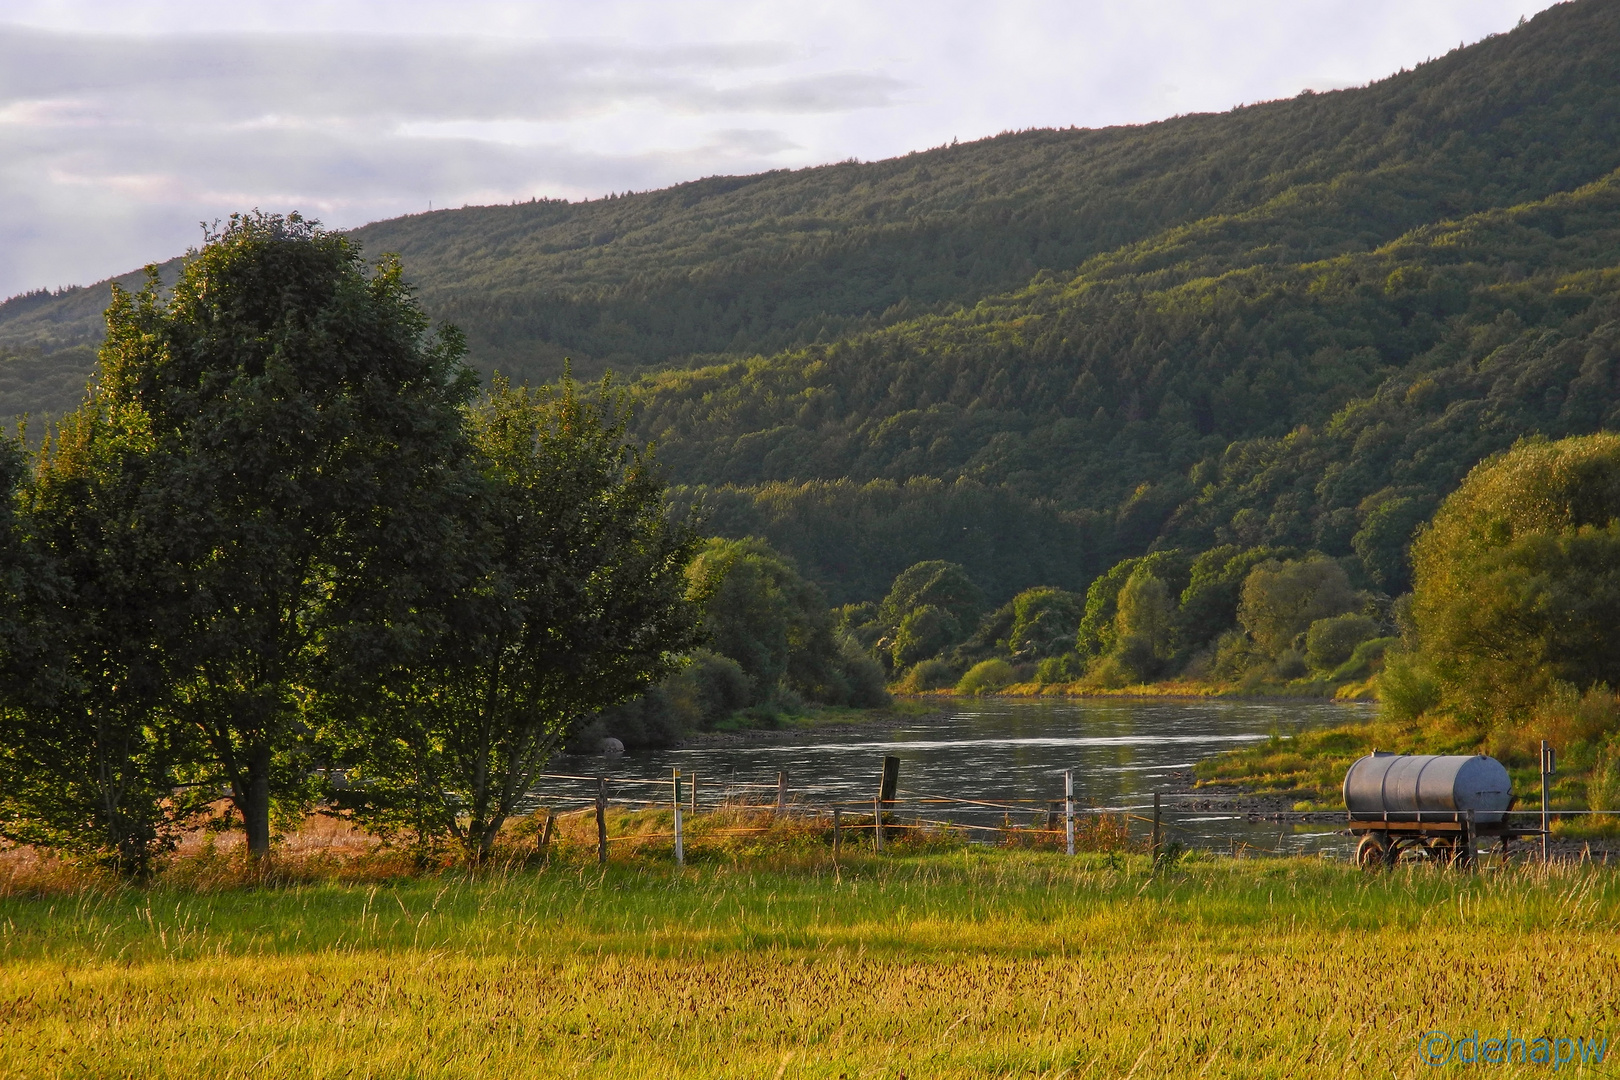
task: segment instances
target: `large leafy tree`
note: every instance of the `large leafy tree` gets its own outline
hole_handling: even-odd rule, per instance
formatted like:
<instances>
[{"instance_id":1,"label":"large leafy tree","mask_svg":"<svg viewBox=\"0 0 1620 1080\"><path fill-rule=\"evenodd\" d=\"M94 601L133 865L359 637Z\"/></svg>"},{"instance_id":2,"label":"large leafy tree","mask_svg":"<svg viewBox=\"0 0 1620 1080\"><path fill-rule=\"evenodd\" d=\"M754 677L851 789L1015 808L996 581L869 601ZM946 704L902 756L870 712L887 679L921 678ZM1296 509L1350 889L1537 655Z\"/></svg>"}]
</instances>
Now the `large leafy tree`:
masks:
<instances>
[{"instance_id":1,"label":"large leafy tree","mask_svg":"<svg viewBox=\"0 0 1620 1080\"><path fill-rule=\"evenodd\" d=\"M464 448L460 409L475 387L455 333L433 335L394 262L370 271L351 242L298 216L238 215L191 258L166 300L154 275L139 294L115 293L99 365L98 402L109 411L139 415L149 434L143 528L162 540L161 561L183 597L164 627L162 643L173 709L196 733L244 819L250 851L268 852L273 798L297 794L310 772L299 753L320 688L340 668L349 682L393 646L406 646L423 591L439 573L445 513Z\"/></svg>"},{"instance_id":2,"label":"large leafy tree","mask_svg":"<svg viewBox=\"0 0 1620 1080\"><path fill-rule=\"evenodd\" d=\"M501 827L551 755L594 713L633 697L667 674L701 641L702 588L693 591L686 572L700 542L687 523L665 515L662 482L648 454L625 440L624 398L606 385L587 400L567 380L558 388L515 390L498 381L489 400L470 410L469 425L482 483L458 517L467 540L440 630L427 654L399 669L372 713L371 739L356 749L350 796L363 816L378 824L410 827L422 840L451 835L474 862L486 858Z\"/></svg>"}]
</instances>

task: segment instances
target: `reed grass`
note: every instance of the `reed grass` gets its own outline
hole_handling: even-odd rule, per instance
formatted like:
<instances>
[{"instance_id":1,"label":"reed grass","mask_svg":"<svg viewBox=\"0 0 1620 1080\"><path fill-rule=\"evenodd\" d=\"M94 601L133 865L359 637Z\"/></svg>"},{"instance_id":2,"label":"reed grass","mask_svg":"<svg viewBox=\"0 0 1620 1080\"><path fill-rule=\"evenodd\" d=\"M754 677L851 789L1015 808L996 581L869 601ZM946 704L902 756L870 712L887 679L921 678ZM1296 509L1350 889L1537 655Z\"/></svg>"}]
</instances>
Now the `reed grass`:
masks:
<instances>
[{"instance_id":1,"label":"reed grass","mask_svg":"<svg viewBox=\"0 0 1620 1080\"><path fill-rule=\"evenodd\" d=\"M682 870L648 852L601 867L559 848L549 865L364 881L322 880L249 887L176 879L147 887L70 885L0 898L0 1076L551 1077L1428 1076L1417 1042L1430 1029L1607 1035L1620 1012L1620 964L1615 949L1620 883L1612 871L1578 863L1458 875L1421 866L1371 876L1325 860L1237 860L1198 855L1157 871L1143 855L968 847L877 857L850 847L836 862L824 846L783 834L774 849L714 851Z\"/></svg>"}]
</instances>

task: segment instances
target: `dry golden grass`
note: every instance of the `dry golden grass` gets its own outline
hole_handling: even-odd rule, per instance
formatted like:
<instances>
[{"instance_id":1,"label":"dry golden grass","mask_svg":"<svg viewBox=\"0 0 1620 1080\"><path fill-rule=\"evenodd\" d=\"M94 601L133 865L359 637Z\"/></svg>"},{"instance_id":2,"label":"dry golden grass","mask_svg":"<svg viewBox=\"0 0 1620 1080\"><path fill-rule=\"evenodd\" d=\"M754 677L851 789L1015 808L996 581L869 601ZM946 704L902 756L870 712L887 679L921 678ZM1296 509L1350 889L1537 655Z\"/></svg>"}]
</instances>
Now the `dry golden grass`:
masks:
<instances>
[{"instance_id":1,"label":"dry golden grass","mask_svg":"<svg viewBox=\"0 0 1620 1080\"><path fill-rule=\"evenodd\" d=\"M1417 1040L1428 1029L1606 1035L1620 1013L1620 881L1606 869L1574 865L1463 875L1418 867L1372 876L1318 860L1193 859L1155 874L1146 857L973 848L873 857L852 845L838 861L805 825L697 842L689 868L674 868L655 821L620 815L615 858L604 870L566 828L545 869L517 869L517 858L477 874L442 872L383 881L224 888L221 877L141 889L112 885L0 899L0 1076L550 1077L1427 1076Z\"/></svg>"}]
</instances>

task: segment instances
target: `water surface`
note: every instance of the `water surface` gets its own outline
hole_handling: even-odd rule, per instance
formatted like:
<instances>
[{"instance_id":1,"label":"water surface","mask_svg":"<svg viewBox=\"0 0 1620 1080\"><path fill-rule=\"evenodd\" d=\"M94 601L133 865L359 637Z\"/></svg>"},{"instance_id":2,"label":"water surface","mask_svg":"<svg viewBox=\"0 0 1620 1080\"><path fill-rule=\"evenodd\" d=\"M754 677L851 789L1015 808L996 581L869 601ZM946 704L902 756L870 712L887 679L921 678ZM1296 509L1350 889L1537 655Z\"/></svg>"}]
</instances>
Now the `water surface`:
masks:
<instances>
[{"instance_id":1,"label":"water surface","mask_svg":"<svg viewBox=\"0 0 1620 1080\"><path fill-rule=\"evenodd\" d=\"M607 758L559 758L552 768L559 772L667 782L673 768L699 776L702 800L772 801L778 772L787 772L791 798L805 802L858 804L874 797L884 755L899 756L901 798L934 795L1027 807L1010 818L1023 825L1043 815L1046 802L1062 798L1064 770L1072 770L1078 805L1150 812L1154 791L1185 791L1190 766L1226 749L1262 741L1271 736L1371 716L1370 706L1323 702L1203 701L1088 699L1062 701L989 698L941 702L944 714L864 737L858 726L848 734L804 743L648 751ZM1167 835L1192 844L1226 850L1235 842L1283 852L1347 851L1350 843L1334 824L1296 825L1247 821L1247 815L1192 811L1166 799ZM990 808L928 806L926 815L985 825L1001 824L1005 814ZM548 779L538 793L541 797L582 796L594 785ZM613 794L635 798L669 797L657 787L619 783Z\"/></svg>"}]
</instances>

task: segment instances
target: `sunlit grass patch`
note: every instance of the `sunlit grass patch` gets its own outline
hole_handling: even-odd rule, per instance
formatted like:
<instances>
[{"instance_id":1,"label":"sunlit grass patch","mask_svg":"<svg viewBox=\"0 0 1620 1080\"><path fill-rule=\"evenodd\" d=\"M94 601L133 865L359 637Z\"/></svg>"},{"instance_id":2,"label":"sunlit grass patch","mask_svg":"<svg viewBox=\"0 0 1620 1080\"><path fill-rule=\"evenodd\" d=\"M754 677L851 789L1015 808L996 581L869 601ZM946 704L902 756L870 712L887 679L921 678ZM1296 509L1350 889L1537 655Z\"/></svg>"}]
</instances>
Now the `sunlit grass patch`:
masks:
<instances>
[{"instance_id":1,"label":"sunlit grass patch","mask_svg":"<svg viewBox=\"0 0 1620 1080\"><path fill-rule=\"evenodd\" d=\"M1493 1027L1585 1035L1620 1013L1620 965L1612 948L1620 897L1614 872L1572 865L1464 875L1419 866L1371 876L1325 860L1233 860L1200 855L1155 872L1146 856L965 848L928 855L804 850L675 866L650 859L595 863L561 858L543 870L514 868L357 884L330 882L208 892L161 886L0 900L0 1075L122 1075L427 1076L960 1077L993 1075L1192 1076L1422 1075L1415 1048L1423 1030Z\"/></svg>"}]
</instances>

